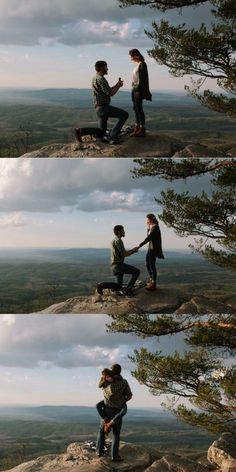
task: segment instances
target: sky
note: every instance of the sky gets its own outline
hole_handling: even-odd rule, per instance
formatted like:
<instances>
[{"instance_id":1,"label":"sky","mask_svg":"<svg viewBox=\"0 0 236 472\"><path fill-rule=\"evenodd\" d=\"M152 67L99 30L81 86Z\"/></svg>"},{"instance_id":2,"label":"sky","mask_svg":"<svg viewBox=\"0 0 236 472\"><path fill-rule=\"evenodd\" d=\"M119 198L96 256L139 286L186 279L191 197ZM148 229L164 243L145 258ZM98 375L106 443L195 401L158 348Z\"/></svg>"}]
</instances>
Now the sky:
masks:
<instances>
[{"instance_id":1,"label":"sky","mask_svg":"<svg viewBox=\"0 0 236 472\"><path fill-rule=\"evenodd\" d=\"M184 83L190 83L190 78L175 78L170 75L166 67L160 66L148 56L147 51L153 47L152 41L145 35L144 30L152 31L152 20L159 21L162 16L175 24L185 23L189 27L197 27L203 22L210 25L212 17L208 3L195 8L186 7L179 11L170 11L164 14L150 8L134 6L127 8L120 8L118 0L85 0L30 0L0 0L0 66L1 70L0 87L52 88L65 87L86 88L90 87L91 78L94 74L94 65L97 60L106 60L109 65L109 74L108 79L112 86L120 76L124 81L124 89L130 89L133 66L127 52L132 48L139 48L147 60L150 78L150 85L152 90L174 90L183 91Z\"/></svg>"},{"instance_id":2,"label":"sky","mask_svg":"<svg viewBox=\"0 0 236 472\"><path fill-rule=\"evenodd\" d=\"M102 369L118 362L122 365L122 375L128 380L134 397L128 406L134 408L138 407L159 408L165 396L153 397L145 386L141 385L132 377L131 372L135 367L128 357L136 347L145 346L153 352L162 349L163 353L170 354L177 350L181 352L183 348L183 342L180 335L165 339L158 339L141 340L131 335L106 332L106 324L112 321L109 317L101 315L0 315L0 374L1 380L0 405L74 405L93 406L102 399L102 394L97 385Z\"/></svg>"},{"instance_id":3,"label":"sky","mask_svg":"<svg viewBox=\"0 0 236 472\"><path fill-rule=\"evenodd\" d=\"M109 248L113 235L112 228L117 224L121 224L125 227L126 235L124 243L127 249L136 246L146 237L146 213L161 214L162 208L156 203L155 198L160 196L161 190L174 187L176 191L185 191L189 190L191 194L196 194L209 188L209 176L203 176L185 181L180 181L172 184L161 179L147 177L139 179L133 179L130 171L135 165L132 159L95 159L28 159L1 158L0 163L0 248L7 248ZM160 220L160 227L162 234L163 250L188 250L188 245L194 241L192 237L178 237L172 229L166 227Z\"/></svg>"}]
</instances>

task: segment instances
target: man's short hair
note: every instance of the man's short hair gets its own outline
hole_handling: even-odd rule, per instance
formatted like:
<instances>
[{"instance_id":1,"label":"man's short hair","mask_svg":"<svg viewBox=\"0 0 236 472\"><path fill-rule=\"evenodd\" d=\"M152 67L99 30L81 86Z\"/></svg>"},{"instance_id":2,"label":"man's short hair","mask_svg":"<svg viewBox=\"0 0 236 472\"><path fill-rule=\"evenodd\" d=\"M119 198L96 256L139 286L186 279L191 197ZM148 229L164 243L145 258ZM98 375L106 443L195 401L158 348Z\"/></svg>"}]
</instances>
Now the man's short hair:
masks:
<instances>
[{"instance_id":1,"label":"man's short hair","mask_svg":"<svg viewBox=\"0 0 236 472\"><path fill-rule=\"evenodd\" d=\"M104 61L97 61L95 64L95 69L97 72L101 72L99 71L105 66L107 66L107 63Z\"/></svg>"},{"instance_id":2,"label":"man's short hair","mask_svg":"<svg viewBox=\"0 0 236 472\"><path fill-rule=\"evenodd\" d=\"M120 365L119 364L115 364L111 366L111 371L112 369L113 374L118 375L120 374L122 369Z\"/></svg>"},{"instance_id":3,"label":"man's short hair","mask_svg":"<svg viewBox=\"0 0 236 472\"><path fill-rule=\"evenodd\" d=\"M119 233L125 228L121 225L116 225L115 227L114 225L113 231L115 235L119 235L117 234Z\"/></svg>"}]
</instances>

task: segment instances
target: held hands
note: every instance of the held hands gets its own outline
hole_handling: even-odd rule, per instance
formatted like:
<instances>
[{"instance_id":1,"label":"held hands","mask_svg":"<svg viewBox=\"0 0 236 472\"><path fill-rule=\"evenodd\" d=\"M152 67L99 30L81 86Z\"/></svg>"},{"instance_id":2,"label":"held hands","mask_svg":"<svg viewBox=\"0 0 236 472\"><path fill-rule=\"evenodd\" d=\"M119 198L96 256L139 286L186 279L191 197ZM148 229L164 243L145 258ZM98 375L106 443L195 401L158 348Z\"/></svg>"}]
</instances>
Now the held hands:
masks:
<instances>
[{"instance_id":1,"label":"held hands","mask_svg":"<svg viewBox=\"0 0 236 472\"><path fill-rule=\"evenodd\" d=\"M132 250L133 253L137 253L139 249L139 247L134 247Z\"/></svg>"}]
</instances>

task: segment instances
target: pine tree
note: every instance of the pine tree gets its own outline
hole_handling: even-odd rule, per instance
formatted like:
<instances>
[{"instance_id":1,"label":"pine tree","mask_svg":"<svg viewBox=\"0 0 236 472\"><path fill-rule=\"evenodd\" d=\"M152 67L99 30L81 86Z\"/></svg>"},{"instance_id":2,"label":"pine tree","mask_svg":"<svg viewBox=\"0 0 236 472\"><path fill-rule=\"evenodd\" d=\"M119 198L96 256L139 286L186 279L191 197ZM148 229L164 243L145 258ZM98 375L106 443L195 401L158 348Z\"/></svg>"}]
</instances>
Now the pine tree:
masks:
<instances>
[{"instance_id":1,"label":"pine tree","mask_svg":"<svg viewBox=\"0 0 236 472\"><path fill-rule=\"evenodd\" d=\"M217 159L198 159L177 160L169 159L138 159L134 161L137 165L132 172L135 178L147 176L165 179L171 181L179 179L189 179L206 174L210 174L212 190L198 195L191 195L189 191L178 193L171 189L161 192L161 198L155 198L156 202L161 205L163 210L159 217L167 226L172 228L179 236L184 237L192 235L197 236L195 244L190 247L213 263L232 270L236 270L236 194L235 190L236 180L236 164L235 160Z\"/></svg>"},{"instance_id":2,"label":"pine tree","mask_svg":"<svg viewBox=\"0 0 236 472\"><path fill-rule=\"evenodd\" d=\"M190 350L185 350L183 354L176 352L172 355L164 355L161 351L151 352L145 347L135 351L131 359L136 365L136 369L131 373L140 383L146 385L152 394L156 396L163 394L167 396L167 401L162 405L180 419L188 423L212 432L234 431L236 420L236 367L232 361L236 348L236 315L201 315L111 315L113 320L109 327L110 331L114 332L131 333L142 338L154 337L158 340L160 336L174 336L181 332L185 334L185 347L191 346Z\"/></svg>"},{"instance_id":3,"label":"pine tree","mask_svg":"<svg viewBox=\"0 0 236 472\"><path fill-rule=\"evenodd\" d=\"M149 55L162 65L166 65L173 76L180 77L187 75L199 77L192 80L192 87L186 86L188 93L198 99L200 103L215 111L227 114L232 117L236 117L236 61L235 57L236 45L236 4L234 0L210 0L214 22L210 28L203 23L198 29L189 29L186 24L174 26L164 19L159 22L153 21L153 30L145 33L154 43L154 48L149 51ZM196 7L207 2L205 0L118 0L121 6L130 6L135 5L146 6L163 11L171 9L179 9L180 13L183 6ZM221 95L209 89L200 92L207 78L215 80L222 91Z\"/></svg>"}]
</instances>

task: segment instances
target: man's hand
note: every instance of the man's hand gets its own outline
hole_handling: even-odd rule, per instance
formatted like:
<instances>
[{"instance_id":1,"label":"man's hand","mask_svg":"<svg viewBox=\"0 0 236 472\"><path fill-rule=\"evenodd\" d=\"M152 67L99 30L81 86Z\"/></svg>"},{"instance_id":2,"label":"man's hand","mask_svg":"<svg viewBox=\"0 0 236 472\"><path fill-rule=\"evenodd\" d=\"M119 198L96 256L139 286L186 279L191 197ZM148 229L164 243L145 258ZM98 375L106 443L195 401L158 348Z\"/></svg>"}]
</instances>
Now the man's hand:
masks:
<instances>
[{"instance_id":1,"label":"man's hand","mask_svg":"<svg viewBox=\"0 0 236 472\"><path fill-rule=\"evenodd\" d=\"M120 77L117 83L118 87L121 88L122 87L124 82L123 81Z\"/></svg>"},{"instance_id":2,"label":"man's hand","mask_svg":"<svg viewBox=\"0 0 236 472\"><path fill-rule=\"evenodd\" d=\"M134 95L135 99L137 99L141 98L141 96L140 92L136 91L135 93L134 91Z\"/></svg>"},{"instance_id":3,"label":"man's hand","mask_svg":"<svg viewBox=\"0 0 236 472\"><path fill-rule=\"evenodd\" d=\"M132 249L133 253L134 253L138 252L139 248L140 247L135 247Z\"/></svg>"}]
</instances>

